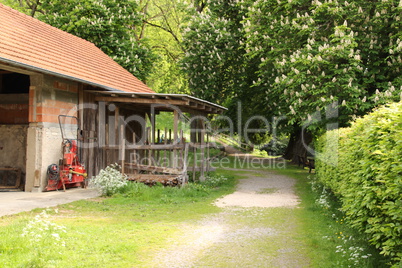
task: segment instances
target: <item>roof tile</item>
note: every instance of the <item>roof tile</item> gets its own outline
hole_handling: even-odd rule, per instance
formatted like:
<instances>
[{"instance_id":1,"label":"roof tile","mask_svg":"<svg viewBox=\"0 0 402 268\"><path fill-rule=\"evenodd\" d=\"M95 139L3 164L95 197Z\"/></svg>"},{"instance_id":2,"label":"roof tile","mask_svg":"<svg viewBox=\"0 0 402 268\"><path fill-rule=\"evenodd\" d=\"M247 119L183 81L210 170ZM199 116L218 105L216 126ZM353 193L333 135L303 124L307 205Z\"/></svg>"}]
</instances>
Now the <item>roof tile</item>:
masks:
<instances>
[{"instance_id":1,"label":"roof tile","mask_svg":"<svg viewBox=\"0 0 402 268\"><path fill-rule=\"evenodd\" d=\"M45 70L56 75L67 76L85 83L94 84L102 88L127 92L154 93L151 89L122 67L98 48L92 43L56 28L29 16L12 9L0 3L0 61L5 59L12 62Z\"/></svg>"}]
</instances>

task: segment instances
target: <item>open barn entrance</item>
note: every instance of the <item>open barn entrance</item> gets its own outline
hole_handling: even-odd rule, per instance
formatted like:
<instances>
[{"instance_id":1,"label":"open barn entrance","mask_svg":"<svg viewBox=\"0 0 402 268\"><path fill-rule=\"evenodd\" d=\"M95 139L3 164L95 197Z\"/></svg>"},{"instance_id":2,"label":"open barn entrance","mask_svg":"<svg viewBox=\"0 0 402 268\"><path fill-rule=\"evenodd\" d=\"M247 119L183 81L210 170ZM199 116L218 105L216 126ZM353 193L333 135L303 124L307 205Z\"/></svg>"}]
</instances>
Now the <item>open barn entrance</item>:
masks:
<instances>
[{"instance_id":1,"label":"open barn entrance","mask_svg":"<svg viewBox=\"0 0 402 268\"><path fill-rule=\"evenodd\" d=\"M30 76L3 69L0 67L0 191L12 191L24 189L26 169L27 136L29 121L29 98Z\"/></svg>"}]
</instances>

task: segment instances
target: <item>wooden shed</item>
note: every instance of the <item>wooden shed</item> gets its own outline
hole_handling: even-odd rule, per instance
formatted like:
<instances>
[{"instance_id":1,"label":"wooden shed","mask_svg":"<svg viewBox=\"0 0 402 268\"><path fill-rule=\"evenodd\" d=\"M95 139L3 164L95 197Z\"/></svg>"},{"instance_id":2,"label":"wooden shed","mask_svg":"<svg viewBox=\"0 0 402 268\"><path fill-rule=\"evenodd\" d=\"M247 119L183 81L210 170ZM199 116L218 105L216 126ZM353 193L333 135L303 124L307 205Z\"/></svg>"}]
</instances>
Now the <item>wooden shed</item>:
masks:
<instances>
[{"instance_id":1,"label":"wooden shed","mask_svg":"<svg viewBox=\"0 0 402 268\"><path fill-rule=\"evenodd\" d=\"M53 27L1 4L0 5L0 189L22 189L26 191L43 191L46 184L46 175L47 167L61 158L61 145L62 139L59 126L58 115L78 116L83 152L83 161L88 170L89 176L95 175L103 168L112 163L119 162L129 172L138 174L146 172L156 173L164 168L172 168L171 173L178 169L177 159L162 169L147 170L142 165L142 159L148 159L147 165L153 167L150 160L165 147L169 151L169 155L180 155L188 146L179 141L181 135L177 125L180 118L190 117L194 130L191 137L194 147L199 143L204 143L202 118L206 118L207 114L221 113L225 108L187 95L157 94L91 43ZM171 138L162 140L155 128L155 115L163 111L171 111L176 122L171 131L167 130L165 138L170 134ZM133 155L141 158L132 159ZM65 122L66 127L71 123Z\"/></svg>"}]
</instances>

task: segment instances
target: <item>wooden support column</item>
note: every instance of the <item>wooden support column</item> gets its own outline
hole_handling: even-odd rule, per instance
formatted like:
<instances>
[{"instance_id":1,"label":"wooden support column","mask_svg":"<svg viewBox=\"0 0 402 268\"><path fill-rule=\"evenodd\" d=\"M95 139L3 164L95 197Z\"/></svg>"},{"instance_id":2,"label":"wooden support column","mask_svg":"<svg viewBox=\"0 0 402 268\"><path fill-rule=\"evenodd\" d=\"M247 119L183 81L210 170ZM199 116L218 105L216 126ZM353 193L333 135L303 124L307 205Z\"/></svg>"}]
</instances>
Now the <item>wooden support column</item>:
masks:
<instances>
[{"instance_id":1,"label":"wooden support column","mask_svg":"<svg viewBox=\"0 0 402 268\"><path fill-rule=\"evenodd\" d=\"M192 143L196 143L197 141L197 136L196 132L197 126L197 122L193 120L191 120L190 129L190 142ZM189 116L192 118L196 115L192 114Z\"/></svg>"},{"instance_id":2,"label":"wooden support column","mask_svg":"<svg viewBox=\"0 0 402 268\"><path fill-rule=\"evenodd\" d=\"M156 142L155 134L156 132L156 118L155 111L151 111L150 115L151 127L152 132L151 137L151 144L155 144Z\"/></svg>"},{"instance_id":3,"label":"wooden support column","mask_svg":"<svg viewBox=\"0 0 402 268\"><path fill-rule=\"evenodd\" d=\"M152 143L151 139L152 139L151 135L150 131L151 133L151 129L149 126L146 130L147 140L148 145L151 145ZM150 149L149 148L147 157L148 161L148 165L152 165L152 150Z\"/></svg>"},{"instance_id":4,"label":"wooden support column","mask_svg":"<svg viewBox=\"0 0 402 268\"><path fill-rule=\"evenodd\" d=\"M168 143L168 135L167 137L168 133L167 135L168 131L166 127L165 126L164 137L164 144L167 145ZM164 161L168 162L167 159L167 150L164 150ZM167 162L166 164L168 164Z\"/></svg>"},{"instance_id":5,"label":"wooden support column","mask_svg":"<svg viewBox=\"0 0 402 268\"><path fill-rule=\"evenodd\" d=\"M105 164L106 158L104 147L106 144L106 135L107 131L106 116L105 111L106 107L106 103L104 102L99 102L98 107L98 133L97 135L98 147L100 151L100 155L99 168L101 169L105 168ZM99 170L96 171L99 172Z\"/></svg>"},{"instance_id":6,"label":"wooden support column","mask_svg":"<svg viewBox=\"0 0 402 268\"><path fill-rule=\"evenodd\" d=\"M203 127L200 132L200 141L201 151L200 156L201 160L200 173L200 180L201 182L205 181L205 142L204 137L205 139L205 133L204 122L202 125Z\"/></svg>"},{"instance_id":7,"label":"wooden support column","mask_svg":"<svg viewBox=\"0 0 402 268\"><path fill-rule=\"evenodd\" d=\"M193 171L192 169L193 175L193 180L195 183L196 178L196 174L197 160L197 150L196 146L193 146Z\"/></svg>"},{"instance_id":8,"label":"wooden support column","mask_svg":"<svg viewBox=\"0 0 402 268\"><path fill-rule=\"evenodd\" d=\"M120 129L120 137L121 145L119 147L120 151L121 163L121 169L122 174L125 174L125 143L126 141L124 137L124 126L125 125L121 124Z\"/></svg>"},{"instance_id":9,"label":"wooden support column","mask_svg":"<svg viewBox=\"0 0 402 268\"><path fill-rule=\"evenodd\" d=\"M176 144L178 140L178 128L179 118L179 114L175 109L174 111L174 118L173 135L173 140L174 138L173 144ZM173 151L173 168L177 168L178 164L177 154L177 150L175 148Z\"/></svg>"},{"instance_id":10,"label":"wooden support column","mask_svg":"<svg viewBox=\"0 0 402 268\"><path fill-rule=\"evenodd\" d=\"M137 150L134 149L133 152L133 159L130 159L130 163L131 161L132 160L134 164L138 164L137 161ZM133 133L133 144L135 147L136 143L136 135L137 134ZM138 170L134 169L134 172L132 173L137 174Z\"/></svg>"},{"instance_id":11,"label":"wooden support column","mask_svg":"<svg viewBox=\"0 0 402 268\"><path fill-rule=\"evenodd\" d=\"M209 147L210 143L209 144L210 140L209 134L206 134L206 148L207 152L206 159L206 172L208 173L210 170L210 145Z\"/></svg>"},{"instance_id":12,"label":"wooden support column","mask_svg":"<svg viewBox=\"0 0 402 268\"><path fill-rule=\"evenodd\" d=\"M116 106L115 108L114 121L114 144L116 147L114 148L119 148L118 146L120 145L119 136L119 120L120 114L119 107ZM119 157L118 150L114 150L113 157L114 155L114 162L117 162Z\"/></svg>"}]
</instances>

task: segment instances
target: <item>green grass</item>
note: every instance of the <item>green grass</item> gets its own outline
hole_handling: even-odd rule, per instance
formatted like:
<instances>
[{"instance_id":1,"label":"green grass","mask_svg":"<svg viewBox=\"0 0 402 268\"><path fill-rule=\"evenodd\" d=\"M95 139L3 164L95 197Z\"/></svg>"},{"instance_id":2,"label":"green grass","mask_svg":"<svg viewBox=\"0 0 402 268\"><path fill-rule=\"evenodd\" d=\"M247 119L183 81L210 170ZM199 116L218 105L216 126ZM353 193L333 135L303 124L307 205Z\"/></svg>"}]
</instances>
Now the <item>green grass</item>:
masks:
<instances>
[{"instance_id":1,"label":"green grass","mask_svg":"<svg viewBox=\"0 0 402 268\"><path fill-rule=\"evenodd\" d=\"M32 241L28 238L20 236L30 220L42 211L40 208L28 213L0 218L0 237L0 259L1 267L128 267L145 266L151 255L160 249L167 246L167 240L172 236L180 232L180 224L185 221L198 219L205 215L220 210L211 204L218 196L232 192L237 179L232 171L224 171L224 175L231 178L223 184L213 188L202 185L192 185L182 188L166 188L159 186L150 188L144 185L134 183L129 186L125 193L118 194L110 198L99 198L74 202L69 204L57 206L58 214L52 210L48 212L51 222L66 228L66 233L59 233L61 239L65 242L65 246L52 244L53 240L52 232L45 231L41 224L37 224L35 232L43 237L39 242Z\"/></svg>"},{"instance_id":2,"label":"green grass","mask_svg":"<svg viewBox=\"0 0 402 268\"><path fill-rule=\"evenodd\" d=\"M124 191L109 198L101 198L79 201L57 207L58 214L53 209L48 212L52 223L65 227L66 232L57 231L46 231L39 223L36 227L36 233L43 235L37 243L32 238L21 236L23 230L31 220L43 210L38 209L25 213L0 218L0 262L2 267L150 267L154 256L161 250L169 248L171 239L181 237L183 223L196 222L208 215L222 212L222 209L213 206L212 202L218 197L233 192L237 180L244 177L248 172L225 169L219 169L216 173L231 178L219 185L193 184L183 188L166 188L159 186L150 188L140 184L132 184ZM312 191L308 179L308 171L287 164L286 168L275 167L274 172L295 178L297 192L301 199L299 208L285 208L253 209L226 216L236 224L256 228L267 226L280 230L270 239L260 239L250 240L247 249L235 244L228 245L234 249L243 250L245 254L250 253L249 258L244 258L243 266L250 267L247 260L252 260L254 252L264 252L267 263L272 263L272 267L279 267L276 262L281 255L281 249L291 246L294 254L309 261L309 267L384 267L387 260L378 255L377 250L368 246L363 237L343 224L342 217L333 199L330 209L326 209L315 202L319 195ZM199 264L216 264L220 255L218 267L225 267L225 263L230 263L230 257L224 254L225 245L216 244L214 254L201 256ZM359 265L354 265L348 258L335 250L341 245L344 249L352 246L364 248L364 254L372 254L371 258L360 260ZM61 240L55 243L52 233L59 233ZM236 165L231 158L229 165ZM252 171L252 175L260 174Z\"/></svg>"},{"instance_id":3,"label":"green grass","mask_svg":"<svg viewBox=\"0 0 402 268\"><path fill-rule=\"evenodd\" d=\"M344 223L342 214L339 210L339 202L330 194L325 194L327 205L321 206L315 201L323 195L321 187L316 186L316 191L313 191L309 181L314 180L314 174L309 174L306 169L302 169L295 166L289 166L285 169L276 171L279 173L297 179L296 190L301 199L300 209L295 211L301 229L298 236L309 249L309 256L312 262L312 267L377 267L388 267L389 259L379 254L379 251L369 244L367 238L362 234L351 228ZM357 257L353 259L352 255L357 252ZM372 255L367 258L363 257L369 254Z\"/></svg>"}]
</instances>

